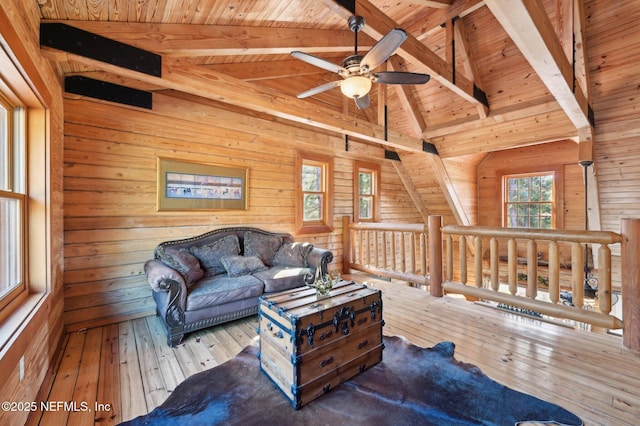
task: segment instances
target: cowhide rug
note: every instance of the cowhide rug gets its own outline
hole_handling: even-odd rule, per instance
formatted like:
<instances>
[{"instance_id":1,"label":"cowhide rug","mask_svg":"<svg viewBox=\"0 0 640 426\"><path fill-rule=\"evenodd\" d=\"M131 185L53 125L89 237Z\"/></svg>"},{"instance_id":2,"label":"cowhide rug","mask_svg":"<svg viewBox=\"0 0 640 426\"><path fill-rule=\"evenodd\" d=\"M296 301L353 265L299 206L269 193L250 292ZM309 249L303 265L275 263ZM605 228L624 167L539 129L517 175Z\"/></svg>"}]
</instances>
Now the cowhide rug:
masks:
<instances>
[{"instance_id":1,"label":"cowhide rug","mask_svg":"<svg viewBox=\"0 0 640 426\"><path fill-rule=\"evenodd\" d=\"M398 337L384 337L383 361L299 409L294 411L289 402L264 373L260 372L256 346L249 346L234 358L212 369L191 376L178 386L164 403L148 414L123 423L127 425L243 425L387 425L492 425L543 424L582 425L582 421L573 414L558 406L508 388L490 379L476 367L454 359L454 343L443 342L429 349L417 347Z\"/></svg>"}]
</instances>

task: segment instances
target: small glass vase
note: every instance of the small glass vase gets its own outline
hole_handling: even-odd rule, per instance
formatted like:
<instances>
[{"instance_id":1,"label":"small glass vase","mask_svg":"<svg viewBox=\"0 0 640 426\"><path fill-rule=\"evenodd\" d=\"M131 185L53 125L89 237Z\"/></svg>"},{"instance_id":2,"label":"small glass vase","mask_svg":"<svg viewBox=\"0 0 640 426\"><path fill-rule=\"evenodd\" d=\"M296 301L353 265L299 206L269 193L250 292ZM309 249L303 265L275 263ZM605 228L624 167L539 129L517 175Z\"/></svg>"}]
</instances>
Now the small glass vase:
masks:
<instances>
[{"instance_id":1,"label":"small glass vase","mask_svg":"<svg viewBox=\"0 0 640 426\"><path fill-rule=\"evenodd\" d=\"M318 267L314 278L313 283L307 284L311 287L315 288L316 292L316 296L319 298L325 298L329 296L329 293L333 286L339 282L340 278L338 271L333 271L328 274L324 275L321 272Z\"/></svg>"}]
</instances>

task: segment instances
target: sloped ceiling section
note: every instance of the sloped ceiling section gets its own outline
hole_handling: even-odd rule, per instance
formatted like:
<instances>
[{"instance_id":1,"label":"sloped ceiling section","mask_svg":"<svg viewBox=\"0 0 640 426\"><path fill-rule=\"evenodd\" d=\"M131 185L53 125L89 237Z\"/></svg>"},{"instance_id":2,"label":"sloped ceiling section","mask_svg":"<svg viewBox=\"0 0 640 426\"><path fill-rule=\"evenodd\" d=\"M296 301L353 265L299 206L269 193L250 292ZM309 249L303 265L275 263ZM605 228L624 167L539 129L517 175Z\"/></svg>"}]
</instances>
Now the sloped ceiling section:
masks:
<instances>
[{"instance_id":1,"label":"sloped ceiling section","mask_svg":"<svg viewBox=\"0 0 640 426\"><path fill-rule=\"evenodd\" d=\"M60 23L161 56L161 75L151 75L43 41L43 50L65 76L80 75L145 91L175 90L219 101L257 113L270 115L383 146L393 151L434 156L423 152L424 141L435 146L438 156L434 167L442 171L440 185L459 223L466 215L440 159L445 158L480 158L476 154L571 138L579 143L591 141L593 120L590 114L588 84L576 78L575 55L574 34L581 35L580 0L419 0L403 1L379 0L292 0L208 0L189 5L176 2L157 4L101 0L69 2L53 0L40 4L43 26ZM336 74L291 58L290 51L299 50L338 64L354 52L354 34L346 24L354 9L367 22L358 36L358 54L365 52L393 28L403 28L409 36L387 63L387 69L431 74L431 82L417 86L373 84L370 107L361 111L336 88L305 99L295 98L299 92L340 79ZM385 105L388 112L385 126L381 116Z\"/></svg>"}]
</instances>

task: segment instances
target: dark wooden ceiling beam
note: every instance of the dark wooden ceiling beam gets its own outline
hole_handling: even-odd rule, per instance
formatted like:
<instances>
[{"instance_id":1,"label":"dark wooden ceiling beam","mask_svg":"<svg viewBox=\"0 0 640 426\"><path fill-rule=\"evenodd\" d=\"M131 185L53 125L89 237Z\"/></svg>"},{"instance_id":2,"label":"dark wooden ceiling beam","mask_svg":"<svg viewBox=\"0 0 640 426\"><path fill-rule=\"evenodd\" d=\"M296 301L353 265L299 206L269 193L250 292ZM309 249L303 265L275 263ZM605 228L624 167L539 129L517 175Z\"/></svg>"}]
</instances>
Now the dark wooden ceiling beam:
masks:
<instances>
[{"instance_id":1,"label":"dark wooden ceiling beam","mask_svg":"<svg viewBox=\"0 0 640 426\"><path fill-rule=\"evenodd\" d=\"M288 120L335 133L348 135L362 140L413 152L422 152L422 140L392 131L387 132L388 140L384 140L384 127L365 121L356 122L351 118L333 110L272 90L219 73L198 65L189 64L177 58L163 57L161 77L142 73L97 60L71 53L60 54L58 51L45 47L40 51L51 60L64 59L124 77L195 95Z\"/></svg>"},{"instance_id":2,"label":"dark wooden ceiling beam","mask_svg":"<svg viewBox=\"0 0 640 426\"><path fill-rule=\"evenodd\" d=\"M67 20L69 21L42 20L42 23L62 23L114 40L166 56L186 56L253 55L288 54L293 50L301 50L313 54L322 53L353 52L353 34L349 29L339 30L237 26L174 24ZM365 35L360 41L364 50L372 45L372 39Z\"/></svg>"}]
</instances>

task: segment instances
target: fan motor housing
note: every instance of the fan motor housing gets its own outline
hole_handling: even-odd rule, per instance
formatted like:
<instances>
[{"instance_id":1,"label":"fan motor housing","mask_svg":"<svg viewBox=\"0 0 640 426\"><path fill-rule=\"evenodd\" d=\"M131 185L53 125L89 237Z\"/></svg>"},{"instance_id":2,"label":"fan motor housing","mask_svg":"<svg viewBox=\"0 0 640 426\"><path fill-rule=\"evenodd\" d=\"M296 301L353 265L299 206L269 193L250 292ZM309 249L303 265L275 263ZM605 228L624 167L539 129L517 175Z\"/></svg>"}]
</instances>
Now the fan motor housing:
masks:
<instances>
[{"instance_id":1,"label":"fan motor housing","mask_svg":"<svg viewBox=\"0 0 640 426\"><path fill-rule=\"evenodd\" d=\"M344 59L342 66L348 70L352 73L359 70L361 61L362 61L363 55L351 55ZM354 68L357 67L358 69L352 71L352 68Z\"/></svg>"},{"instance_id":2,"label":"fan motor housing","mask_svg":"<svg viewBox=\"0 0 640 426\"><path fill-rule=\"evenodd\" d=\"M348 20L348 24L350 29L355 32L359 32L364 26L365 24L365 19L361 16L353 15L355 16L351 16Z\"/></svg>"}]
</instances>

